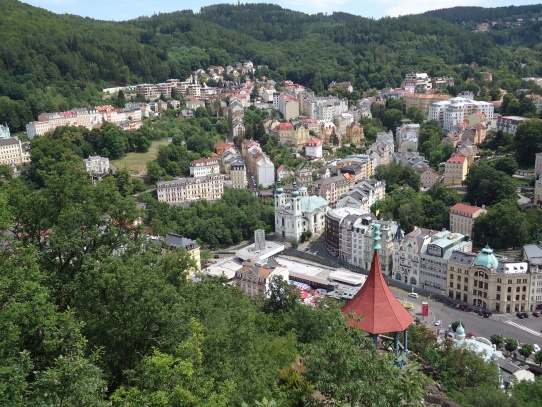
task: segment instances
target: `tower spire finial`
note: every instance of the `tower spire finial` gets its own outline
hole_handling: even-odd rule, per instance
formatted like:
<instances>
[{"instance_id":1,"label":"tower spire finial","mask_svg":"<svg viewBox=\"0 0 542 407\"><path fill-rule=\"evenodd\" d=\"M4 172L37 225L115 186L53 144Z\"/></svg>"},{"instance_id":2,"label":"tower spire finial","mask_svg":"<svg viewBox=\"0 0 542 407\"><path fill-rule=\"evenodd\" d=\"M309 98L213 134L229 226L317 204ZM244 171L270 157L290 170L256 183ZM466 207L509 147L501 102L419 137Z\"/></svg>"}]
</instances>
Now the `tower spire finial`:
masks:
<instances>
[{"instance_id":1,"label":"tower spire finial","mask_svg":"<svg viewBox=\"0 0 542 407\"><path fill-rule=\"evenodd\" d=\"M380 224L376 223L373 223L373 237L372 235L373 241L372 248L375 250L377 250L381 248L381 246L379 242L381 239Z\"/></svg>"}]
</instances>

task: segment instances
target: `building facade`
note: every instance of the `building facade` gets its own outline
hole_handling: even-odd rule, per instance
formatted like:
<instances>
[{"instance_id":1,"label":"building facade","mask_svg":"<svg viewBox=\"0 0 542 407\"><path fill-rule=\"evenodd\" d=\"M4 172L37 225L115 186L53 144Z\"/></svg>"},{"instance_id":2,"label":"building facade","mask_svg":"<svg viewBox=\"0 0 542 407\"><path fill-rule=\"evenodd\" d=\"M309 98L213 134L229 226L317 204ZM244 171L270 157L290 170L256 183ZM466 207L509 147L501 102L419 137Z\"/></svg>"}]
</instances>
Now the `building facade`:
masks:
<instances>
[{"instance_id":1,"label":"building facade","mask_svg":"<svg viewBox=\"0 0 542 407\"><path fill-rule=\"evenodd\" d=\"M16 137L12 137L8 138L0 139L0 164L20 165L25 164L30 162L30 146L28 143L24 143Z\"/></svg>"},{"instance_id":2,"label":"building facade","mask_svg":"<svg viewBox=\"0 0 542 407\"><path fill-rule=\"evenodd\" d=\"M313 137L309 139L308 139L305 145L305 153L306 157L311 158L322 158L323 154L322 149L322 140Z\"/></svg>"},{"instance_id":3,"label":"building facade","mask_svg":"<svg viewBox=\"0 0 542 407\"><path fill-rule=\"evenodd\" d=\"M216 174L220 174L220 167L218 159L214 158L200 158L202 159L195 160L190 163L190 176L195 177L200 177L208 175Z\"/></svg>"},{"instance_id":4,"label":"building facade","mask_svg":"<svg viewBox=\"0 0 542 407\"><path fill-rule=\"evenodd\" d=\"M444 176L443 182L445 186L456 185L461 185L465 179L467 175L468 171L468 162L466 157L461 156L457 155L450 158L445 162L445 168L443 176Z\"/></svg>"},{"instance_id":5,"label":"building facade","mask_svg":"<svg viewBox=\"0 0 542 407\"><path fill-rule=\"evenodd\" d=\"M231 164L230 171L230 177L232 181L232 187L235 189L244 189L248 187L248 181L247 177L245 164L240 160L236 160Z\"/></svg>"},{"instance_id":6,"label":"building facade","mask_svg":"<svg viewBox=\"0 0 542 407\"><path fill-rule=\"evenodd\" d=\"M530 305L531 275L529 271L528 261L509 261L505 259L498 260L490 247L486 246L478 255L454 252L448 264L448 274L447 278L448 296L453 299L470 305L491 311L510 313L529 311Z\"/></svg>"},{"instance_id":7,"label":"building facade","mask_svg":"<svg viewBox=\"0 0 542 407\"><path fill-rule=\"evenodd\" d=\"M488 120L492 120L494 113L494 105L488 102L477 101L461 97L456 97L448 100L434 103L429 108L428 120L437 120L439 124L444 130L448 131L455 125L464 122L470 114L477 112L484 114Z\"/></svg>"},{"instance_id":8,"label":"building facade","mask_svg":"<svg viewBox=\"0 0 542 407\"><path fill-rule=\"evenodd\" d=\"M166 202L170 204L183 204L204 199L210 201L214 201L221 198L224 192L224 179L222 175L218 174L214 174L201 177L185 178L180 178L170 181L164 181L156 183L157 194L159 202Z\"/></svg>"},{"instance_id":9,"label":"building facade","mask_svg":"<svg viewBox=\"0 0 542 407\"><path fill-rule=\"evenodd\" d=\"M294 188L290 197L285 194L284 190L279 183L275 191L275 232L276 236L289 240L299 240L303 232L311 231L312 235L324 233L325 227L325 215L328 209L328 203L324 198L316 196L309 196L307 188L303 186L298 189L294 181Z\"/></svg>"},{"instance_id":10,"label":"building facade","mask_svg":"<svg viewBox=\"0 0 542 407\"><path fill-rule=\"evenodd\" d=\"M487 212L485 209L475 206L468 205L459 203L455 205L450 208L450 230L453 232L460 233L469 237L472 239L473 233L473 228L476 218Z\"/></svg>"},{"instance_id":11,"label":"building facade","mask_svg":"<svg viewBox=\"0 0 542 407\"><path fill-rule=\"evenodd\" d=\"M1 123L0 126L0 139L4 139L11 138L10 131L10 130L7 124L2 125Z\"/></svg>"}]
</instances>

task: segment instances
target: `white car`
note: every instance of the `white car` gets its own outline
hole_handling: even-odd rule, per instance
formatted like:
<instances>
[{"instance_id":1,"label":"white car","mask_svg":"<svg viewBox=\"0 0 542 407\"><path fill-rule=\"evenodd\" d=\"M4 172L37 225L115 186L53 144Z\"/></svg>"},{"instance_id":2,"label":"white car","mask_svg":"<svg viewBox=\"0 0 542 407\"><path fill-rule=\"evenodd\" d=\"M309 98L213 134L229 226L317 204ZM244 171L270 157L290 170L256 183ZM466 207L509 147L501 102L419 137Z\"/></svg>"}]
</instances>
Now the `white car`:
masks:
<instances>
[{"instance_id":1,"label":"white car","mask_svg":"<svg viewBox=\"0 0 542 407\"><path fill-rule=\"evenodd\" d=\"M435 323L435 326L440 326L441 324L441 320L437 320Z\"/></svg>"},{"instance_id":2,"label":"white car","mask_svg":"<svg viewBox=\"0 0 542 407\"><path fill-rule=\"evenodd\" d=\"M536 353L540 351L541 349L539 345L537 344L533 344L534 353Z\"/></svg>"},{"instance_id":3,"label":"white car","mask_svg":"<svg viewBox=\"0 0 542 407\"><path fill-rule=\"evenodd\" d=\"M419 297L418 293L411 292L410 294L409 292L409 297L417 298Z\"/></svg>"}]
</instances>

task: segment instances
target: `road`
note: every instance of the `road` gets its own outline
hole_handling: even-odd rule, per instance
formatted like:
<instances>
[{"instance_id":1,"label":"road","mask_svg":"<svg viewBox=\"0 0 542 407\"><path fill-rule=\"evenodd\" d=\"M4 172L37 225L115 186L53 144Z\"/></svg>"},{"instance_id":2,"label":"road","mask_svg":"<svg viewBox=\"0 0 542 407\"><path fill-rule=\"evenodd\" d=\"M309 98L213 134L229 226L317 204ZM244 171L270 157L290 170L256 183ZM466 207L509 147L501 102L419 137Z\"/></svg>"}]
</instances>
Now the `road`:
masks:
<instances>
[{"instance_id":1,"label":"road","mask_svg":"<svg viewBox=\"0 0 542 407\"><path fill-rule=\"evenodd\" d=\"M537 344L542 344L542 318L529 317L531 318L521 320L508 314L501 315L495 314L490 318L484 318L473 312L467 312L446 306L441 303L425 298L421 296L417 299L408 297L408 293L402 290L391 287L392 290L398 299L409 301L415 305L415 311L412 312L417 316L421 316L421 302L428 302L429 306L430 315L424 319L428 327L435 331L440 328L445 329L455 321L461 321L463 324L467 333L471 332L476 336L484 337L488 339L495 334L500 334L505 338L512 338L522 343ZM439 328L433 324L438 320L442 320L442 324Z\"/></svg>"}]
</instances>

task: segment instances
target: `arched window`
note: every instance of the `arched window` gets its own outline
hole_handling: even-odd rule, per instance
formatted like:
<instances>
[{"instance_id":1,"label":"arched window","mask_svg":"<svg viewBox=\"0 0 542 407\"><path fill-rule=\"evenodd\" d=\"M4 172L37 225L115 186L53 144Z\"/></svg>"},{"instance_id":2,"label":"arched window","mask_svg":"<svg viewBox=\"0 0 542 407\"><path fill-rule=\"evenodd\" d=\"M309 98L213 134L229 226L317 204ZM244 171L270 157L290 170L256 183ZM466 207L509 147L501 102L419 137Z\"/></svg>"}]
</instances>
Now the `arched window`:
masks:
<instances>
[{"instance_id":1,"label":"arched window","mask_svg":"<svg viewBox=\"0 0 542 407\"><path fill-rule=\"evenodd\" d=\"M400 273L396 273L395 278L396 280L401 281L402 279L402 277Z\"/></svg>"},{"instance_id":2,"label":"arched window","mask_svg":"<svg viewBox=\"0 0 542 407\"><path fill-rule=\"evenodd\" d=\"M417 283L416 279L413 277L411 277L410 282L411 285L416 285Z\"/></svg>"}]
</instances>

